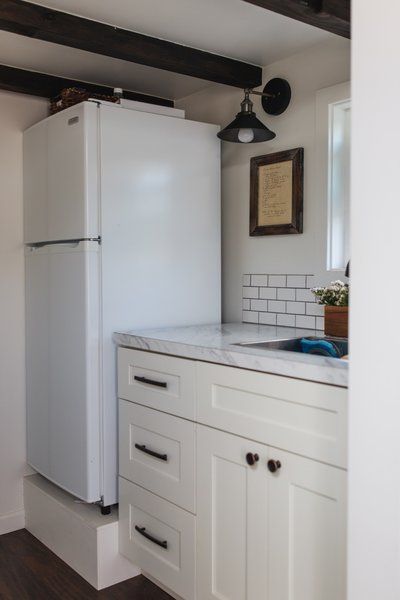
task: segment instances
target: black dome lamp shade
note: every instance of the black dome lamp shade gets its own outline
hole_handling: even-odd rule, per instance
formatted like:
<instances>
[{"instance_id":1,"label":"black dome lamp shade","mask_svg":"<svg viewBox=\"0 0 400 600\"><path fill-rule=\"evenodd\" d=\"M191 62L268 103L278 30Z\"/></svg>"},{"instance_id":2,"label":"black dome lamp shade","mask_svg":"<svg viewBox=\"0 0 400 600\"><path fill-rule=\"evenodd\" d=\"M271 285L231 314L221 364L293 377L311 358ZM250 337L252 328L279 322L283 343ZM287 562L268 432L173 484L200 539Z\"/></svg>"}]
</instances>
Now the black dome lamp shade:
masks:
<instances>
[{"instance_id":1,"label":"black dome lamp shade","mask_svg":"<svg viewBox=\"0 0 400 600\"><path fill-rule=\"evenodd\" d=\"M275 133L269 129L258 119L253 111L253 104L250 98L250 94L261 95L264 110L269 114L277 115L282 114L289 104L291 96L291 91L288 82L279 78L271 79L266 85L262 93L249 89L244 90L245 96L241 104L241 110L233 121L217 134L221 140L237 143L254 143L272 140L276 137Z\"/></svg>"},{"instance_id":2,"label":"black dome lamp shade","mask_svg":"<svg viewBox=\"0 0 400 600\"><path fill-rule=\"evenodd\" d=\"M245 97L241 104L241 110L233 121L217 134L220 139L231 142L240 143L253 143L271 140L276 137L276 134L267 128L256 116L252 109L253 104L249 97L250 90L245 90Z\"/></svg>"}]
</instances>

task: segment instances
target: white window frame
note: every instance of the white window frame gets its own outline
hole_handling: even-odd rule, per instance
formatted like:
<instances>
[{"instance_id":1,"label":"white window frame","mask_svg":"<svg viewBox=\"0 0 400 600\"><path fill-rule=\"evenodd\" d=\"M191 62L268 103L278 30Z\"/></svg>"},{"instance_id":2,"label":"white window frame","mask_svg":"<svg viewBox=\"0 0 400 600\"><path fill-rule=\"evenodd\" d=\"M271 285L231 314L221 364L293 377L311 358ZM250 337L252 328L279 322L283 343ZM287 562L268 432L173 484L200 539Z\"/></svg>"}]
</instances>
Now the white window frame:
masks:
<instances>
[{"instance_id":1,"label":"white window frame","mask_svg":"<svg viewBox=\"0 0 400 600\"><path fill-rule=\"evenodd\" d=\"M324 213L326 216L326 245L325 249L326 265L327 272L344 272L344 266L339 268L333 266L333 242L332 238L333 216L334 207L333 204L333 165L332 161L333 155L333 124L335 112L335 107L349 108L351 104L351 90L349 82L347 82L317 91L316 96L316 139L317 167L316 180L318 189L317 193L324 205Z\"/></svg>"}]
</instances>

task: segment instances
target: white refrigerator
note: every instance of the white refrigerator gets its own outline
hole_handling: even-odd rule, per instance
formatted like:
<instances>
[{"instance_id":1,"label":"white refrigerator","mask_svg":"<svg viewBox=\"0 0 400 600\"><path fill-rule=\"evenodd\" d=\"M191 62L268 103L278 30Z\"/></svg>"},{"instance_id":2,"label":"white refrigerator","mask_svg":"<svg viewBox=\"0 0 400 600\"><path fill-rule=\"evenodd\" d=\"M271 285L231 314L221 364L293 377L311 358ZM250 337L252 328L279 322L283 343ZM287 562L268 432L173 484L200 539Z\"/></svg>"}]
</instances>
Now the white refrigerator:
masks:
<instances>
[{"instance_id":1,"label":"white refrigerator","mask_svg":"<svg viewBox=\"0 0 400 600\"><path fill-rule=\"evenodd\" d=\"M48 479L80 499L106 507L117 502L117 419L116 352L112 339L114 330L220 322L220 149L215 126L166 115L153 114L92 102L86 102L49 117L24 132L24 225L26 277L27 454L29 464Z\"/></svg>"}]
</instances>

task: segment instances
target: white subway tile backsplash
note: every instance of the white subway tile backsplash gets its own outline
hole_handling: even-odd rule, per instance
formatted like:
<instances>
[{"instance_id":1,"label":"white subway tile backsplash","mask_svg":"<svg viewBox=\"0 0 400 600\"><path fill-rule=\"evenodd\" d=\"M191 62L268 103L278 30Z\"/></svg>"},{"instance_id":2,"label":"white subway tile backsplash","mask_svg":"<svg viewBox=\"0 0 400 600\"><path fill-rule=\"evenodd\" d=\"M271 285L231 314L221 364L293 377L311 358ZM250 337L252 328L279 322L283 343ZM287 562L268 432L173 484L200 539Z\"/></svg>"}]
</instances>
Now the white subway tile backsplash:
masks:
<instances>
[{"instance_id":1,"label":"white subway tile backsplash","mask_svg":"<svg viewBox=\"0 0 400 600\"><path fill-rule=\"evenodd\" d=\"M242 279L243 317L243 322L295 327L324 330L324 307L316 303L315 297L308 288L316 286L315 276L304 274L283 274L279 275L271 274L244 274Z\"/></svg>"},{"instance_id":2,"label":"white subway tile backsplash","mask_svg":"<svg viewBox=\"0 0 400 600\"><path fill-rule=\"evenodd\" d=\"M276 325L276 322L277 316L275 313L263 312L259 314L259 323L261 324L272 325Z\"/></svg>"},{"instance_id":3,"label":"white subway tile backsplash","mask_svg":"<svg viewBox=\"0 0 400 600\"><path fill-rule=\"evenodd\" d=\"M315 297L309 289L296 289L296 299L297 301L310 302L314 302L316 301Z\"/></svg>"},{"instance_id":4,"label":"white subway tile backsplash","mask_svg":"<svg viewBox=\"0 0 400 600\"><path fill-rule=\"evenodd\" d=\"M280 300L295 300L296 298L296 291L295 289L285 288L278 288L277 291L277 299Z\"/></svg>"},{"instance_id":5,"label":"white subway tile backsplash","mask_svg":"<svg viewBox=\"0 0 400 600\"><path fill-rule=\"evenodd\" d=\"M315 275L307 275L306 287L310 289L317 286L317 279Z\"/></svg>"},{"instance_id":6,"label":"white subway tile backsplash","mask_svg":"<svg viewBox=\"0 0 400 600\"><path fill-rule=\"evenodd\" d=\"M268 286L268 275L260 275L254 274L256 275L251 275L251 286Z\"/></svg>"},{"instance_id":7,"label":"white subway tile backsplash","mask_svg":"<svg viewBox=\"0 0 400 600\"><path fill-rule=\"evenodd\" d=\"M288 313L295 314L305 314L306 310L305 309L305 303L303 302L287 302L286 312Z\"/></svg>"},{"instance_id":8,"label":"white subway tile backsplash","mask_svg":"<svg viewBox=\"0 0 400 600\"><path fill-rule=\"evenodd\" d=\"M272 287L286 287L286 275L269 275L269 286Z\"/></svg>"},{"instance_id":9,"label":"white subway tile backsplash","mask_svg":"<svg viewBox=\"0 0 400 600\"><path fill-rule=\"evenodd\" d=\"M295 315L285 314L278 314L276 315L277 319L277 325L282 326L296 327L295 326Z\"/></svg>"},{"instance_id":10,"label":"white subway tile backsplash","mask_svg":"<svg viewBox=\"0 0 400 600\"><path fill-rule=\"evenodd\" d=\"M296 327L303 328L311 329L315 329L316 324L315 317L312 316L296 315Z\"/></svg>"},{"instance_id":11,"label":"white subway tile backsplash","mask_svg":"<svg viewBox=\"0 0 400 600\"><path fill-rule=\"evenodd\" d=\"M321 317L323 317L324 313L324 306L316 303L307 303L306 308L306 314Z\"/></svg>"},{"instance_id":12,"label":"white subway tile backsplash","mask_svg":"<svg viewBox=\"0 0 400 600\"><path fill-rule=\"evenodd\" d=\"M243 322L252 323L258 323L258 312L246 311L245 310L242 312L242 316Z\"/></svg>"},{"instance_id":13,"label":"white subway tile backsplash","mask_svg":"<svg viewBox=\"0 0 400 600\"><path fill-rule=\"evenodd\" d=\"M253 287L243 286L243 298L258 298L259 296L259 288L257 287Z\"/></svg>"},{"instance_id":14,"label":"white subway tile backsplash","mask_svg":"<svg viewBox=\"0 0 400 600\"><path fill-rule=\"evenodd\" d=\"M286 311L286 303L283 301L275 301L272 300L268 301L268 310L269 312L280 313L285 313Z\"/></svg>"},{"instance_id":15,"label":"white subway tile backsplash","mask_svg":"<svg viewBox=\"0 0 400 600\"><path fill-rule=\"evenodd\" d=\"M263 287L261 287L259 292L260 298L265 299L275 300L277 297L277 288Z\"/></svg>"},{"instance_id":16,"label":"white subway tile backsplash","mask_svg":"<svg viewBox=\"0 0 400 600\"><path fill-rule=\"evenodd\" d=\"M305 288L306 286L306 276L304 275L288 275L287 278L287 287L301 288Z\"/></svg>"},{"instance_id":17,"label":"white subway tile backsplash","mask_svg":"<svg viewBox=\"0 0 400 600\"><path fill-rule=\"evenodd\" d=\"M263 311L267 312L268 310L268 300L262 300L254 299L256 300L251 300L251 310L254 311Z\"/></svg>"}]
</instances>

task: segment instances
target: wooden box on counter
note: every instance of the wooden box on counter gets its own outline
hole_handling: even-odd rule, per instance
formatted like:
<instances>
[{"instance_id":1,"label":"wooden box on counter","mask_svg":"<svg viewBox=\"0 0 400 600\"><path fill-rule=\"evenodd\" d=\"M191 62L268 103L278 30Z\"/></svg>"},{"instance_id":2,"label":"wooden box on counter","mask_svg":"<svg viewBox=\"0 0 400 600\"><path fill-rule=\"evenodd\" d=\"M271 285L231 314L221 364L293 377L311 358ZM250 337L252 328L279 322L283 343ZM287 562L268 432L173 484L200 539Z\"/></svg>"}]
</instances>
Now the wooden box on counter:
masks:
<instances>
[{"instance_id":1,"label":"wooden box on counter","mask_svg":"<svg viewBox=\"0 0 400 600\"><path fill-rule=\"evenodd\" d=\"M348 337L348 306L325 306L325 324L324 331L326 335L337 337Z\"/></svg>"}]
</instances>

